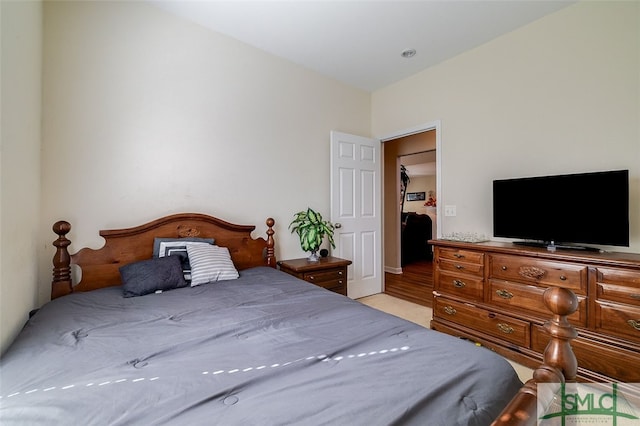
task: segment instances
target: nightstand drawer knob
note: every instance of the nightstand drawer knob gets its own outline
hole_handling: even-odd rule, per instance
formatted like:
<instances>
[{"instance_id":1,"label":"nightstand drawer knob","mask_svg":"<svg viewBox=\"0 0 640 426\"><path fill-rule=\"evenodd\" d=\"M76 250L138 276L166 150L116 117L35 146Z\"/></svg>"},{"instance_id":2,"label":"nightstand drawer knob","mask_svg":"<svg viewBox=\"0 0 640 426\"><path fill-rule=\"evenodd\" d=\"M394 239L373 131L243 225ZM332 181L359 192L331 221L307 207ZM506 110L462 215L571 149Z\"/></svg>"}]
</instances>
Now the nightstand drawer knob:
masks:
<instances>
[{"instance_id":1,"label":"nightstand drawer knob","mask_svg":"<svg viewBox=\"0 0 640 426\"><path fill-rule=\"evenodd\" d=\"M459 270L465 269L464 268L464 266L462 265L455 265L455 268Z\"/></svg>"},{"instance_id":2,"label":"nightstand drawer knob","mask_svg":"<svg viewBox=\"0 0 640 426\"><path fill-rule=\"evenodd\" d=\"M456 309L450 306L445 306L444 309L443 309L446 314L450 315L454 315L457 313Z\"/></svg>"},{"instance_id":3,"label":"nightstand drawer knob","mask_svg":"<svg viewBox=\"0 0 640 426\"><path fill-rule=\"evenodd\" d=\"M338 275L342 276L343 275L343 271L339 271L338 274Z\"/></svg>"},{"instance_id":4,"label":"nightstand drawer knob","mask_svg":"<svg viewBox=\"0 0 640 426\"><path fill-rule=\"evenodd\" d=\"M308 277L310 281L314 281L315 280L315 276L312 275Z\"/></svg>"},{"instance_id":5,"label":"nightstand drawer knob","mask_svg":"<svg viewBox=\"0 0 640 426\"><path fill-rule=\"evenodd\" d=\"M563 275L562 274L559 278L561 279L559 280L566 281L567 279L567 277Z\"/></svg>"},{"instance_id":6,"label":"nightstand drawer knob","mask_svg":"<svg viewBox=\"0 0 640 426\"><path fill-rule=\"evenodd\" d=\"M504 289L501 289L496 291L497 295L505 299L511 299L513 296L513 294L508 291Z\"/></svg>"},{"instance_id":7,"label":"nightstand drawer knob","mask_svg":"<svg viewBox=\"0 0 640 426\"><path fill-rule=\"evenodd\" d=\"M640 331L640 320L628 320L627 322L630 326L636 330Z\"/></svg>"},{"instance_id":8,"label":"nightstand drawer knob","mask_svg":"<svg viewBox=\"0 0 640 426\"><path fill-rule=\"evenodd\" d=\"M457 253L453 255L455 256L453 257L459 258L457 259L461 259L465 257L464 255Z\"/></svg>"}]
</instances>

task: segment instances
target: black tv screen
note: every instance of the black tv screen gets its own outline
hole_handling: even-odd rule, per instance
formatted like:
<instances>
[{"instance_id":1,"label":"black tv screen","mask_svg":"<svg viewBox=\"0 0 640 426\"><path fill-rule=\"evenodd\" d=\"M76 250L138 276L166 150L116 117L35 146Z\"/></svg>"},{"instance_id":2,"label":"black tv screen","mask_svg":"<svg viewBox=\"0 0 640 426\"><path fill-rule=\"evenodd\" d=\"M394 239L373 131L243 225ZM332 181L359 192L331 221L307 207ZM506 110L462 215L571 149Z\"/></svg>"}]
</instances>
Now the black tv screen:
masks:
<instances>
[{"instance_id":1,"label":"black tv screen","mask_svg":"<svg viewBox=\"0 0 640 426\"><path fill-rule=\"evenodd\" d=\"M494 180L493 185L493 219L494 237L501 237L536 241L546 244L587 244L621 246L629 246L629 184L628 169L599 172Z\"/></svg>"}]
</instances>

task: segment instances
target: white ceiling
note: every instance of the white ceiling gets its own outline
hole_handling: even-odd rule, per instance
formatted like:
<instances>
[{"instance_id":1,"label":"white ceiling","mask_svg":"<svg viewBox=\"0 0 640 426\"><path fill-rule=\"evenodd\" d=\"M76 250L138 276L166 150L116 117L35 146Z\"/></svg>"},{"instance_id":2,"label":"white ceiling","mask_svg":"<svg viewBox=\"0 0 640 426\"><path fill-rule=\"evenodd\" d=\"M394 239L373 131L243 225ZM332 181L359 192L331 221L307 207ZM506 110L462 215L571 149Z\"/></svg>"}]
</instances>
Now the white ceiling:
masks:
<instances>
[{"instance_id":1,"label":"white ceiling","mask_svg":"<svg viewBox=\"0 0 640 426\"><path fill-rule=\"evenodd\" d=\"M374 91L403 79L571 4L576 1L540 0L424 0L420 1L360 0L291 0L287 1L265 0L259 1L237 0L146 0L166 10L273 54L365 91ZM416 55L409 59L401 57L401 52L409 48L416 49Z\"/></svg>"}]
</instances>

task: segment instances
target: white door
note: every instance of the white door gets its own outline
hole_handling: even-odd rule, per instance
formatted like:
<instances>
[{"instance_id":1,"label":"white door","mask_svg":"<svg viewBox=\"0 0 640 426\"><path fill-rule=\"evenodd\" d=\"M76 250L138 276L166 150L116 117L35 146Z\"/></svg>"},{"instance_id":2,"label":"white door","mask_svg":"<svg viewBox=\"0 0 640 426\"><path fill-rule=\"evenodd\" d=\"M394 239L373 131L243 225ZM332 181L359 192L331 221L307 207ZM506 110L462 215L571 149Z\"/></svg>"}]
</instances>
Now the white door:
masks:
<instances>
[{"instance_id":1,"label":"white door","mask_svg":"<svg viewBox=\"0 0 640 426\"><path fill-rule=\"evenodd\" d=\"M331 220L336 226L335 235L336 248L333 252L335 256L353 261L348 270L348 296L354 299L382 292L381 236L382 232L381 211L381 198L380 155L381 141L358 136L331 131Z\"/></svg>"}]
</instances>

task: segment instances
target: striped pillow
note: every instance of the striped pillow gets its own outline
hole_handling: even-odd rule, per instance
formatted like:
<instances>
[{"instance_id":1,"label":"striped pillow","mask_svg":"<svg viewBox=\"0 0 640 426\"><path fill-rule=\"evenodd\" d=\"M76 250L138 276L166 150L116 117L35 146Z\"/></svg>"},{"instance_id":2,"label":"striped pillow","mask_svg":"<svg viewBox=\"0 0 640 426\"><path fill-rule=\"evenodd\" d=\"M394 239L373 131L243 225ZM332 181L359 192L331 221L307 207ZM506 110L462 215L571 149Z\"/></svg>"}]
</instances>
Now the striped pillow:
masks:
<instances>
[{"instance_id":1,"label":"striped pillow","mask_svg":"<svg viewBox=\"0 0 640 426\"><path fill-rule=\"evenodd\" d=\"M188 237L184 238L154 238L153 258L158 258L168 256L176 256L180 259L185 280L188 282L191 280L191 267L189 263L188 256L186 249L186 242L190 242L202 244L214 244L215 240L212 238L199 238Z\"/></svg>"},{"instance_id":2,"label":"striped pillow","mask_svg":"<svg viewBox=\"0 0 640 426\"><path fill-rule=\"evenodd\" d=\"M191 287L217 281L237 279L240 276L231 259L228 248L214 245L198 244L192 244L188 243L186 244L189 261L191 266Z\"/></svg>"}]
</instances>

